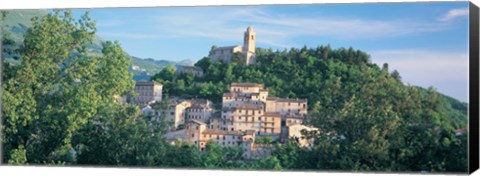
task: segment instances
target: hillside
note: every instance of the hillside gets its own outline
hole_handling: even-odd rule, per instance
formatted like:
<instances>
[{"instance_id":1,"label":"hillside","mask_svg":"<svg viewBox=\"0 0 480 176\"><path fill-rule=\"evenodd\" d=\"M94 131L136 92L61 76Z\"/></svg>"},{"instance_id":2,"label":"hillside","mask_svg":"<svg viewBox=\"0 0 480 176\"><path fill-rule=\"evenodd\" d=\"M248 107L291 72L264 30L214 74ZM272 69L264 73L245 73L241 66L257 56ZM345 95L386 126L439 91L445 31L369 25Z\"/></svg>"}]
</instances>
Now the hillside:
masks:
<instances>
[{"instance_id":1,"label":"hillside","mask_svg":"<svg viewBox=\"0 0 480 176\"><path fill-rule=\"evenodd\" d=\"M271 96L290 98L303 98L308 99L308 106L311 111L318 102L324 108L337 110L353 98L358 99L362 97L368 100L376 96L378 100L369 103L379 107L388 104L398 113L404 114L402 107L407 108L411 104L406 104L402 101L413 101L413 99L422 99L427 107L426 101L436 104L441 105L440 113L444 115L445 120L451 121L452 128L464 128L467 124L467 110L468 104L429 89L413 86L403 85L399 72L382 68L371 62L367 53L349 48L332 49L328 46L321 46L317 48L293 48L289 50L275 52L257 47L257 65L246 66L241 62L223 63L211 60L207 57L199 61L195 65L201 67L204 71L204 77L191 80L188 76L174 77L164 77L172 74L160 74L153 76L156 80L163 83L165 94L173 96L198 97L210 99L215 102L220 102L223 93L232 82L252 82L261 83L268 87ZM339 113L335 111L331 113Z\"/></svg>"},{"instance_id":2,"label":"hillside","mask_svg":"<svg viewBox=\"0 0 480 176\"><path fill-rule=\"evenodd\" d=\"M31 18L36 17L40 17L48 13L47 11L43 10L13 10L8 12L5 20L1 24L3 31L7 36L9 38L13 40L15 44L11 45L4 46L12 49L16 49L22 44L24 35L28 29L32 25ZM145 59L133 56L126 54L132 58L131 64L138 66L146 71L129 70L134 74L134 80L149 80L151 76L159 72L163 68L167 65L171 64L174 65L191 65L191 61L181 61L178 63L171 61L161 60L157 60L150 58ZM93 55L99 55L102 49L101 44L103 40L100 36L96 36L93 43L88 45L87 50ZM17 64L20 60L18 55L14 54L2 53L4 59L8 62L13 64Z\"/></svg>"}]
</instances>

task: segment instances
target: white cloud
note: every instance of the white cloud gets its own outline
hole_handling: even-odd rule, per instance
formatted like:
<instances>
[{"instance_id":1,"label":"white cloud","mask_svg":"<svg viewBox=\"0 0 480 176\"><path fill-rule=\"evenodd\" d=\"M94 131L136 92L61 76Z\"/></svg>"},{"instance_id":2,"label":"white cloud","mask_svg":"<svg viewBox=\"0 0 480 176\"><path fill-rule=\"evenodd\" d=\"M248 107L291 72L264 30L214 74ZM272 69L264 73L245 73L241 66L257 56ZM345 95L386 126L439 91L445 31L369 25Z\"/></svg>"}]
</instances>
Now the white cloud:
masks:
<instances>
[{"instance_id":1,"label":"white cloud","mask_svg":"<svg viewBox=\"0 0 480 176\"><path fill-rule=\"evenodd\" d=\"M438 19L440 21L450 21L456 18L467 16L469 15L469 9L467 8L459 8L457 9L453 9L449 11L445 15Z\"/></svg>"},{"instance_id":2,"label":"white cloud","mask_svg":"<svg viewBox=\"0 0 480 176\"><path fill-rule=\"evenodd\" d=\"M383 50L381 51L370 51L372 61L381 67L384 63L388 63L390 72L395 69L399 71L404 83L414 85L425 87L433 86L439 91L446 94L460 99L466 102L469 77L469 61L467 52L452 52L440 51L418 50Z\"/></svg>"},{"instance_id":3,"label":"white cloud","mask_svg":"<svg viewBox=\"0 0 480 176\"><path fill-rule=\"evenodd\" d=\"M242 42L241 34L246 28L245 24L254 26L257 33L258 43L282 47L292 46L292 39L301 36L316 36L343 39L370 39L402 36L411 34L440 31L448 29L452 26L446 23L432 21L396 20L383 21L377 20L328 17L317 16L307 17L298 17L285 14L275 14L259 7L254 8L236 8L225 10L218 10L212 11L207 8L201 9L193 9L187 12L178 13L178 11L174 11L155 17L158 29L166 32L170 35L174 35L192 37L207 37L232 42L233 45Z\"/></svg>"},{"instance_id":4,"label":"white cloud","mask_svg":"<svg viewBox=\"0 0 480 176\"><path fill-rule=\"evenodd\" d=\"M138 33L122 32L99 32L99 35L103 37L121 38L136 39L151 39L166 38L170 38L175 36L168 36L156 34L142 34Z\"/></svg>"}]
</instances>

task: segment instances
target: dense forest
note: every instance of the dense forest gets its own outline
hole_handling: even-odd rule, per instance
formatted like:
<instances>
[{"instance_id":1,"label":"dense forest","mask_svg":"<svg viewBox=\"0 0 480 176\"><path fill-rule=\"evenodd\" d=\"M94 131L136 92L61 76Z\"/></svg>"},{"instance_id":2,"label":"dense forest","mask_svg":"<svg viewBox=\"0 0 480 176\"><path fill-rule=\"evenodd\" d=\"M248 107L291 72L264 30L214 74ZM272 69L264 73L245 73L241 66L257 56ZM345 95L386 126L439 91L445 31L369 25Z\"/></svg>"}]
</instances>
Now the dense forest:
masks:
<instances>
[{"instance_id":1,"label":"dense forest","mask_svg":"<svg viewBox=\"0 0 480 176\"><path fill-rule=\"evenodd\" d=\"M332 49L328 46L277 51L257 48L257 65L244 66L240 55L236 55L231 63L224 63L205 57L194 64L204 70L205 77L197 77L190 73L176 75L174 66L167 66L151 78L163 84L166 96L198 97L220 102L222 94L231 82L255 82L264 84L273 96L308 99L309 109L306 123L319 128L319 133L304 134L307 138L315 138L315 144L311 150L299 148L294 141L283 144L277 143L275 152L270 156L262 159L246 160L242 158L242 150L209 143L205 152L200 152L192 145L179 141L174 145L167 144L163 136L168 125L165 121L142 116L138 107L120 103L116 97L133 93L134 83L129 69L131 61L118 42L102 41L101 55L88 54L88 45L94 41L96 31L95 22L86 14L79 19L74 19L70 11L57 11L40 17L33 17L31 26L26 32L22 46L14 50L7 48L2 51L16 53L21 59L21 63L13 65L3 61L2 104L2 156L2 162L10 164L84 165L107 166L138 166L241 169L310 170L386 171L467 172L467 135L455 135L455 129L466 128L467 120L467 104L441 94L433 88L426 89L403 84L399 72L389 70L387 63L380 67L371 62L367 53L349 48ZM3 44L15 43L6 33L2 39ZM9 13L2 13L3 19Z\"/></svg>"}]
</instances>

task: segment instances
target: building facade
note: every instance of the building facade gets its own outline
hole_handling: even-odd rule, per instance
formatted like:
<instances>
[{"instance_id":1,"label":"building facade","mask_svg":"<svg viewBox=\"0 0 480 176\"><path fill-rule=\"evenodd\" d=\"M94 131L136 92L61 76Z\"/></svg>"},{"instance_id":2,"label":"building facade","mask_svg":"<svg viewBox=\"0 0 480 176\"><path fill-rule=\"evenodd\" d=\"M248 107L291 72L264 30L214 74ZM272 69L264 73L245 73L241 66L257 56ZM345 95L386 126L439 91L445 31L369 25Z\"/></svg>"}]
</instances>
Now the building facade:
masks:
<instances>
[{"instance_id":1,"label":"building facade","mask_svg":"<svg viewBox=\"0 0 480 176\"><path fill-rule=\"evenodd\" d=\"M244 42L243 46L238 45L234 46L230 46L214 48L210 51L209 57L214 60L217 60L222 61L226 63L229 63L232 59L233 58L235 53L237 53L241 54L245 64L248 65L257 63L256 62L255 48L256 46L256 35L252 27L249 26L245 32L244 33Z\"/></svg>"},{"instance_id":2,"label":"building facade","mask_svg":"<svg viewBox=\"0 0 480 176\"><path fill-rule=\"evenodd\" d=\"M206 147L208 142L214 142L222 146L240 147L243 148L247 156L249 152L252 148L254 143L255 137L255 133L252 131L227 131L215 129L208 129L206 123L196 120L188 120L185 131L185 141L193 144L202 151L204 151Z\"/></svg>"},{"instance_id":3,"label":"building facade","mask_svg":"<svg viewBox=\"0 0 480 176\"><path fill-rule=\"evenodd\" d=\"M266 136L271 138L276 141L285 142L293 138L296 140L300 138L299 145L302 147L308 147L311 142L302 138L302 130L312 131L315 128L302 125L303 121L307 114L307 99L293 99L273 97L269 97L269 90L261 84L253 83L232 83L228 89L223 95L222 100L222 107L220 111L213 111L206 113L209 108L203 107L188 108L186 120L185 141L195 144L200 150L204 150L208 141L212 141L224 146L243 147L247 157L261 156L257 153L261 150L271 151L269 149L254 143L255 137Z\"/></svg>"},{"instance_id":4,"label":"building facade","mask_svg":"<svg viewBox=\"0 0 480 176\"><path fill-rule=\"evenodd\" d=\"M185 109L185 120L189 120L192 119L204 122L204 123L208 123L210 119L213 115L215 112L212 101L201 99L194 99L190 101L191 106Z\"/></svg>"},{"instance_id":5,"label":"building facade","mask_svg":"<svg viewBox=\"0 0 480 176\"><path fill-rule=\"evenodd\" d=\"M131 102L132 100L132 104L138 105L142 107L144 107L154 102L158 102L162 100L162 93L163 85L157 82L153 81L136 81L135 88L134 90L137 95L133 97L132 96Z\"/></svg>"}]
</instances>

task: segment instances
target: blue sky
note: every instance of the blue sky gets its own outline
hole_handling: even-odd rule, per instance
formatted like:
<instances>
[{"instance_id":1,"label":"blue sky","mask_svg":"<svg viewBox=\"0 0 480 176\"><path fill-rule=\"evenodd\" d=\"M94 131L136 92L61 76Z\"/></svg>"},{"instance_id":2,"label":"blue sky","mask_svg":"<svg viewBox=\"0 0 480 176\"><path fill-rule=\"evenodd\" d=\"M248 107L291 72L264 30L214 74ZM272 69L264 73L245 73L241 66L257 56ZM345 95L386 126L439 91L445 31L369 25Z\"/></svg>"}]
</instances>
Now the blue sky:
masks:
<instances>
[{"instance_id":1,"label":"blue sky","mask_svg":"<svg viewBox=\"0 0 480 176\"><path fill-rule=\"evenodd\" d=\"M139 57L178 61L187 59L195 61L207 56L211 45L224 46L241 45L245 29L251 24L257 35L257 47L279 49L304 46L315 47L322 45L329 45L334 48L351 47L365 51L371 55L371 60L379 65L388 62L390 69L398 69L405 83L424 87L433 86L440 92L466 102L468 101L468 2L441 2L429 3L381 3L347 4L289 5L249 6L173 7L149 8L128 8L78 9L73 11L77 16L88 10L92 18L97 20L97 34L107 40L118 40L129 54Z\"/></svg>"}]
</instances>

